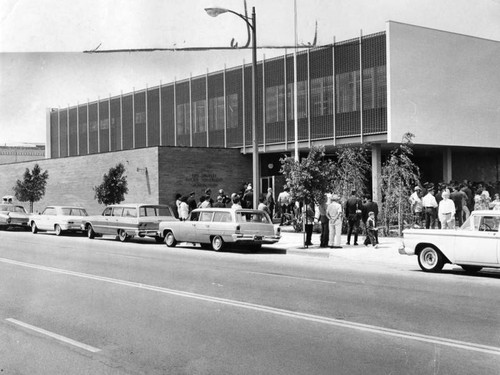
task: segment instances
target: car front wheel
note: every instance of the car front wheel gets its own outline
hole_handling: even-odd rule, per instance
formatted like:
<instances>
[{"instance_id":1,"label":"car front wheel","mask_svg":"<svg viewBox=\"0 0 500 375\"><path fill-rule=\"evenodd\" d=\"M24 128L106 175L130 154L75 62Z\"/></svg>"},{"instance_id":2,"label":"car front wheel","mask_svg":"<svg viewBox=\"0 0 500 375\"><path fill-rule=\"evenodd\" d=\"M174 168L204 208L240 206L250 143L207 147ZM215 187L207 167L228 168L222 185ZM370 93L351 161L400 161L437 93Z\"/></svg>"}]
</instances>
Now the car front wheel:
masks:
<instances>
[{"instance_id":1,"label":"car front wheel","mask_svg":"<svg viewBox=\"0 0 500 375\"><path fill-rule=\"evenodd\" d=\"M55 234L58 236L62 235L63 232L60 226L56 224L55 227Z\"/></svg>"},{"instance_id":2,"label":"car front wheel","mask_svg":"<svg viewBox=\"0 0 500 375\"><path fill-rule=\"evenodd\" d=\"M421 269L425 272L438 272L443 268L444 264L444 258L440 251L433 247L428 246L423 249L418 256L418 262Z\"/></svg>"},{"instance_id":3,"label":"car front wheel","mask_svg":"<svg viewBox=\"0 0 500 375\"><path fill-rule=\"evenodd\" d=\"M215 251L221 251L224 247L224 242L221 236L214 236L211 242L212 245L212 249Z\"/></svg>"},{"instance_id":4,"label":"car front wheel","mask_svg":"<svg viewBox=\"0 0 500 375\"><path fill-rule=\"evenodd\" d=\"M88 225L87 228L87 237L90 239L94 239L96 234L93 229L91 225Z\"/></svg>"},{"instance_id":5,"label":"car front wheel","mask_svg":"<svg viewBox=\"0 0 500 375\"><path fill-rule=\"evenodd\" d=\"M35 222L32 222L31 226L31 230L33 234L34 234L38 233L38 229Z\"/></svg>"},{"instance_id":6,"label":"car front wheel","mask_svg":"<svg viewBox=\"0 0 500 375\"><path fill-rule=\"evenodd\" d=\"M177 243L177 242L173 233L173 232L170 231L166 233L165 238L165 243L167 247L175 247Z\"/></svg>"}]
</instances>

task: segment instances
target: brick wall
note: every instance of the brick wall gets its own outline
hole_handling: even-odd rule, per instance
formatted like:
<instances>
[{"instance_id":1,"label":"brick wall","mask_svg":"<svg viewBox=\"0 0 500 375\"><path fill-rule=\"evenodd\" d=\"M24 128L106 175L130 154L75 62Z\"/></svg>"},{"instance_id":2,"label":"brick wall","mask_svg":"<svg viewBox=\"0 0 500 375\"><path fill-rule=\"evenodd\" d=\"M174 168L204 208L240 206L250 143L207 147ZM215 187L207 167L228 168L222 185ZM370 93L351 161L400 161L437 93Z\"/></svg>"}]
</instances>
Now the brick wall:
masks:
<instances>
[{"instance_id":1,"label":"brick wall","mask_svg":"<svg viewBox=\"0 0 500 375\"><path fill-rule=\"evenodd\" d=\"M215 201L219 189L223 189L227 195L240 191L244 183L252 181L252 155L242 155L238 149L211 148L161 147L159 151L159 161L160 167L159 176L161 189L160 198L160 203L169 203L173 200L176 193L186 195L195 190L197 201L207 187L212 189L212 197Z\"/></svg>"},{"instance_id":2,"label":"brick wall","mask_svg":"<svg viewBox=\"0 0 500 375\"><path fill-rule=\"evenodd\" d=\"M239 190L245 181L252 181L251 155L242 155L239 150L233 149L181 148L177 147L153 147L140 149L81 156L0 165L0 196L13 194L12 188L18 179L22 179L26 168L32 169L37 162L42 170L49 171L49 177L44 198L34 204L34 211L41 211L47 205L80 205L86 207L90 214L99 214L104 207L98 204L94 197L93 187L100 184L105 173L120 162L125 166L129 190L125 202L144 203L170 203L175 193L186 194L193 190L200 196L206 187L211 187L214 196L220 188L225 189L226 193ZM29 203L23 203L27 209Z\"/></svg>"}]
</instances>

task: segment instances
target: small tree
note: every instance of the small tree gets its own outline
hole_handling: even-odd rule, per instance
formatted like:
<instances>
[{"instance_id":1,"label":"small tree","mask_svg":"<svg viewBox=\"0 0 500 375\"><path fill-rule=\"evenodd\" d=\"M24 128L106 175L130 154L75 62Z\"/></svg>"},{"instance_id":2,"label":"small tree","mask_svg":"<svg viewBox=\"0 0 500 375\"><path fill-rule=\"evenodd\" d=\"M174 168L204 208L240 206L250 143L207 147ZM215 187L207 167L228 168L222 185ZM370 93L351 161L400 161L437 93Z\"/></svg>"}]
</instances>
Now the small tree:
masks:
<instances>
[{"instance_id":1,"label":"small tree","mask_svg":"<svg viewBox=\"0 0 500 375\"><path fill-rule=\"evenodd\" d=\"M22 202L29 202L29 212L32 213L33 211L33 204L41 199L45 194L47 180L49 176L48 171L41 172L41 169L37 163L31 172L27 167L22 180L17 180L16 184L13 188L15 195L16 199Z\"/></svg>"},{"instance_id":2,"label":"small tree","mask_svg":"<svg viewBox=\"0 0 500 375\"><path fill-rule=\"evenodd\" d=\"M382 206L383 218L387 233L389 232L391 223L398 225L398 232L401 237L405 218L404 213L410 213L410 208L409 197L412 192L412 187L419 183L420 175L418 166L410 159L413 154L412 145L412 139L414 135L410 133L406 133L401 144L391 152L389 157L382 167L381 186L383 198Z\"/></svg>"},{"instance_id":3,"label":"small tree","mask_svg":"<svg viewBox=\"0 0 500 375\"><path fill-rule=\"evenodd\" d=\"M119 163L114 167L110 168L108 174L104 174L103 181L100 185L94 187L95 197L99 203L107 205L121 203L126 198L124 197L128 192L126 176L124 176L125 168L123 164Z\"/></svg>"},{"instance_id":4,"label":"small tree","mask_svg":"<svg viewBox=\"0 0 500 375\"><path fill-rule=\"evenodd\" d=\"M352 191L356 191L362 194L366 189L367 172L369 172L371 167L366 155L366 149L363 147L342 147L337 150L336 172L334 177L331 181L332 186L330 190L338 194L344 199L350 195Z\"/></svg>"},{"instance_id":5,"label":"small tree","mask_svg":"<svg viewBox=\"0 0 500 375\"><path fill-rule=\"evenodd\" d=\"M325 154L324 146L313 146L307 158L297 161L290 157L281 159L282 167L281 171L284 175L289 188L291 197L296 201L308 203L319 203L330 189L332 179L334 178L335 166L334 162L326 159Z\"/></svg>"}]
</instances>

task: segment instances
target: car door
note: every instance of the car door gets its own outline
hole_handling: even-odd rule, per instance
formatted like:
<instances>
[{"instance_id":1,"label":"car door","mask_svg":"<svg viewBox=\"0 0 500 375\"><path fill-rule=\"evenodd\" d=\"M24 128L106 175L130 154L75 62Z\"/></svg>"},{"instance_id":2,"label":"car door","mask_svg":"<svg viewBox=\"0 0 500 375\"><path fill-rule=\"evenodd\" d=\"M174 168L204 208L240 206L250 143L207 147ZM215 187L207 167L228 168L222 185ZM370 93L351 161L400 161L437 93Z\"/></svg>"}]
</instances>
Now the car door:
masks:
<instances>
[{"instance_id":1,"label":"car door","mask_svg":"<svg viewBox=\"0 0 500 375\"><path fill-rule=\"evenodd\" d=\"M93 224L94 231L100 234L109 234L109 219L111 214L112 208L113 207L106 207L101 216L96 216L94 221Z\"/></svg>"},{"instance_id":2,"label":"car door","mask_svg":"<svg viewBox=\"0 0 500 375\"><path fill-rule=\"evenodd\" d=\"M500 217L487 215L479 215L474 216L470 227L466 230L461 229L457 231L457 235L455 239L455 262L458 264L468 264L495 265L499 263L499 221Z\"/></svg>"},{"instance_id":3,"label":"car door","mask_svg":"<svg viewBox=\"0 0 500 375\"><path fill-rule=\"evenodd\" d=\"M216 234L221 234L217 230L217 228L212 228L213 211L201 211L200 214L199 219L197 223L194 228L196 238L196 242L203 243L210 243L210 236Z\"/></svg>"},{"instance_id":4,"label":"car door","mask_svg":"<svg viewBox=\"0 0 500 375\"><path fill-rule=\"evenodd\" d=\"M47 207L42 213L36 221L36 223L37 227L41 230L53 230L54 228L54 221L56 213L55 208L53 207Z\"/></svg>"}]
</instances>

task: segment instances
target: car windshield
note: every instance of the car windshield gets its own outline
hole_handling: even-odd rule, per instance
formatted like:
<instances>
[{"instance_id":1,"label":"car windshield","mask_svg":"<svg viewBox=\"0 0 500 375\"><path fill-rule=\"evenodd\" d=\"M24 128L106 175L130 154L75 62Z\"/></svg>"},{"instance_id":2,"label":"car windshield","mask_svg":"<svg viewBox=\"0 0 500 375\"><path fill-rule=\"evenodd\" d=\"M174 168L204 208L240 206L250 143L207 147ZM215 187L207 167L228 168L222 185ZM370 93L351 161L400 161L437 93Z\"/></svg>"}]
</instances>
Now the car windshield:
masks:
<instances>
[{"instance_id":1,"label":"car windshield","mask_svg":"<svg viewBox=\"0 0 500 375\"><path fill-rule=\"evenodd\" d=\"M239 222L244 222L265 223L271 223L269 217L265 212L239 211L240 212L236 212L236 221Z\"/></svg>"},{"instance_id":2,"label":"car windshield","mask_svg":"<svg viewBox=\"0 0 500 375\"><path fill-rule=\"evenodd\" d=\"M25 209L21 206L9 205L0 205L0 211L4 211L20 213L26 213Z\"/></svg>"},{"instance_id":3,"label":"car windshield","mask_svg":"<svg viewBox=\"0 0 500 375\"><path fill-rule=\"evenodd\" d=\"M472 215L465 221L460 230L475 231L479 231L498 232L500 225L500 216L476 215Z\"/></svg>"},{"instance_id":4,"label":"car windshield","mask_svg":"<svg viewBox=\"0 0 500 375\"><path fill-rule=\"evenodd\" d=\"M140 208L140 217L147 217L166 216L172 216L170 211L168 207L164 206L144 206Z\"/></svg>"},{"instance_id":5,"label":"car windshield","mask_svg":"<svg viewBox=\"0 0 500 375\"><path fill-rule=\"evenodd\" d=\"M62 211L62 215L71 216L88 216L87 213L84 209L78 208L62 208L61 213Z\"/></svg>"}]
</instances>

